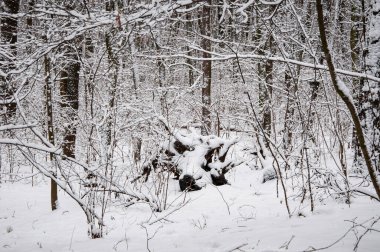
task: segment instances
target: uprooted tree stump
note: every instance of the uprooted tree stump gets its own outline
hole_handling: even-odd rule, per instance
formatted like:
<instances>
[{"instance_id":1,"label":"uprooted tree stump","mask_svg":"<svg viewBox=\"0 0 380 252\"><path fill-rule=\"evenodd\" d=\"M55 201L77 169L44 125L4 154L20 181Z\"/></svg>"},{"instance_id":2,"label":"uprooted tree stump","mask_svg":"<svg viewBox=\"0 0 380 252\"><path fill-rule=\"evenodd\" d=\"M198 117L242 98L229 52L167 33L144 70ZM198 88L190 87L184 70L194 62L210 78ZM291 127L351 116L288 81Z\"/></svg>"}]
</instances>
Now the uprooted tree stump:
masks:
<instances>
[{"instance_id":1,"label":"uprooted tree stump","mask_svg":"<svg viewBox=\"0 0 380 252\"><path fill-rule=\"evenodd\" d=\"M171 133L169 138L166 142L162 144L160 153L152 160L145 165L143 169L143 175L147 180L152 168L155 170L159 167L172 172L179 181L179 186L182 191L187 190L192 191L199 190L207 184L211 183L217 186L223 185L228 183L224 175L234 167L243 162L227 161L226 157L230 147L237 143L238 139L228 140L213 135L203 136L199 134L193 128L187 131L183 130L176 130L170 131L168 127L166 128Z\"/></svg>"}]
</instances>

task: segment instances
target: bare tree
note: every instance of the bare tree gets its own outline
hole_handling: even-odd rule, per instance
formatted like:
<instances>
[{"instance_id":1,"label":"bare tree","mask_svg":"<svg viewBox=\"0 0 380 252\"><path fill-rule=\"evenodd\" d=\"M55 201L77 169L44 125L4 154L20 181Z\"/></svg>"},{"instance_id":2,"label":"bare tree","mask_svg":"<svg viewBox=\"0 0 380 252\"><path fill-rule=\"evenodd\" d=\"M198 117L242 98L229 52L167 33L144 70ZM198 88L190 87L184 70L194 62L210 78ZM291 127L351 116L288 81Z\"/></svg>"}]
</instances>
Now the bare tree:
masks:
<instances>
[{"instance_id":1,"label":"bare tree","mask_svg":"<svg viewBox=\"0 0 380 252\"><path fill-rule=\"evenodd\" d=\"M329 69L330 77L336 91L343 101L349 110L349 111L354 123L361 150L374 188L379 199L380 199L380 186L377 179L376 170L377 170L375 164L372 160L369 147L365 138L365 134L355 107L353 99L344 83L338 78L336 72L334 64L327 41L324 23L323 6L321 0L317 0L316 5L318 16L318 25L320 33L322 46L326 59ZM379 107L377 106L375 109Z\"/></svg>"}]
</instances>

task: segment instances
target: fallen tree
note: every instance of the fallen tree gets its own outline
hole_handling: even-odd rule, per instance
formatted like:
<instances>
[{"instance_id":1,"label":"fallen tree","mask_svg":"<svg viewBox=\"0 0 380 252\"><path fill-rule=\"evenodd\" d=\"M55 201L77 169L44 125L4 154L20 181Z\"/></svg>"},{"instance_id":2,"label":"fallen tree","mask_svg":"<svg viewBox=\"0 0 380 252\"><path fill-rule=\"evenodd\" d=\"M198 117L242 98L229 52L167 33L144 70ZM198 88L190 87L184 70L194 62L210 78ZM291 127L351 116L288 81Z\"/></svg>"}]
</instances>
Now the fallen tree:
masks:
<instances>
[{"instance_id":1,"label":"fallen tree","mask_svg":"<svg viewBox=\"0 0 380 252\"><path fill-rule=\"evenodd\" d=\"M160 152L151 160L143 166L143 174L136 179L145 177L145 181L153 169L157 172L164 171L171 171L179 181L179 186L182 191L187 190L192 191L199 190L207 184L213 184L217 186L229 184L224 175L233 168L242 163L243 161L227 160L227 154L231 147L238 142L237 138L231 140L225 139L212 135L203 136L197 133L195 128L183 129L172 129L164 122L166 130L170 133L168 138L161 146Z\"/></svg>"}]
</instances>

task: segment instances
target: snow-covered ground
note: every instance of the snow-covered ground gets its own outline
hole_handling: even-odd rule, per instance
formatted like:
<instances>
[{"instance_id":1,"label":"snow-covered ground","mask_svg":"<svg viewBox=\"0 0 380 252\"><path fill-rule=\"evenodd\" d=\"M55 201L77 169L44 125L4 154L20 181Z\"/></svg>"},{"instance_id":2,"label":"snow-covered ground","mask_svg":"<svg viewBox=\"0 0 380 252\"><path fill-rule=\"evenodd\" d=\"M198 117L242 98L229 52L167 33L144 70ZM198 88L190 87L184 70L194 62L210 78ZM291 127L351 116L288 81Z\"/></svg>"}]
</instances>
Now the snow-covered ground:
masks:
<instances>
[{"instance_id":1,"label":"snow-covered ground","mask_svg":"<svg viewBox=\"0 0 380 252\"><path fill-rule=\"evenodd\" d=\"M317 203L314 213L310 212L309 208L299 209L299 201L289 201L293 216L289 219L283 200L276 197L276 180L261 184L261 171L254 171L243 165L228 175L231 184L218 187L208 185L200 191L184 194L179 190L178 181L171 181L168 202L173 203L170 208L160 213L153 213L147 205L137 204L127 208L112 206L108 211L105 218L107 233L104 238L92 240L88 238L86 219L80 208L67 196L61 190L59 196L60 206L57 211L50 211L49 183L41 183L33 188L30 184L14 183L0 184L0 251L153 251L159 252L182 251L216 251L302 251L313 248L321 248L336 243L326 251L352 251L357 240L353 231L348 232L354 219L357 223L369 223L380 216L380 204L365 197L356 197L350 206L344 203L339 203L329 200L323 204ZM358 251L371 252L380 252L380 232L373 231L367 233L360 242ZM357 227L357 236L361 235L366 229ZM380 227L378 223L374 227L379 231Z\"/></svg>"}]
</instances>

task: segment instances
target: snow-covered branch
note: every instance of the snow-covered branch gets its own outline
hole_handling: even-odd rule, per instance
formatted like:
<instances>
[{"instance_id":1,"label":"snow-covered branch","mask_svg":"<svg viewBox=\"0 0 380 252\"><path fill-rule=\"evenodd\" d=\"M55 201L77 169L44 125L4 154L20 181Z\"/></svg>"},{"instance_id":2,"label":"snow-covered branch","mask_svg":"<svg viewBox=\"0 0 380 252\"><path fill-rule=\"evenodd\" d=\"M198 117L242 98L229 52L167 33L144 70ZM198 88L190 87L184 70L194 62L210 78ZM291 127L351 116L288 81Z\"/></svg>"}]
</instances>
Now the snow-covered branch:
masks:
<instances>
[{"instance_id":1,"label":"snow-covered branch","mask_svg":"<svg viewBox=\"0 0 380 252\"><path fill-rule=\"evenodd\" d=\"M267 61L272 61L277 62L286 63L299 66L318 70L329 71L328 66L324 65L311 63L280 57L276 57L254 54L245 53L229 54L225 54L213 52L208 52L213 55L210 61L225 61L238 58L241 60L245 59L249 59ZM160 58L168 58L166 59L175 58L184 58L193 60L198 61L203 61L210 60L210 58L204 58L200 57L190 56L186 54L178 53L178 54L154 56L142 54L136 55L144 58L151 58L155 59ZM346 76L371 80L378 82L380 82L380 78L363 73L356 72L342 69L336 69L336 73Z\"/></svg>"},{"instance_id":2,"label":"snow-covered branch","mask_svg":"<svg viewBox=\"0 0 380 252\"><path fill-rule=\"evenodd\" d=\"M38 126L37 124L33 124L21 125L21 124L19 125L10 124L6 125L0 126L0 131L11 130L25 129L34 127Z\"/></svg>"}]
</instances>

